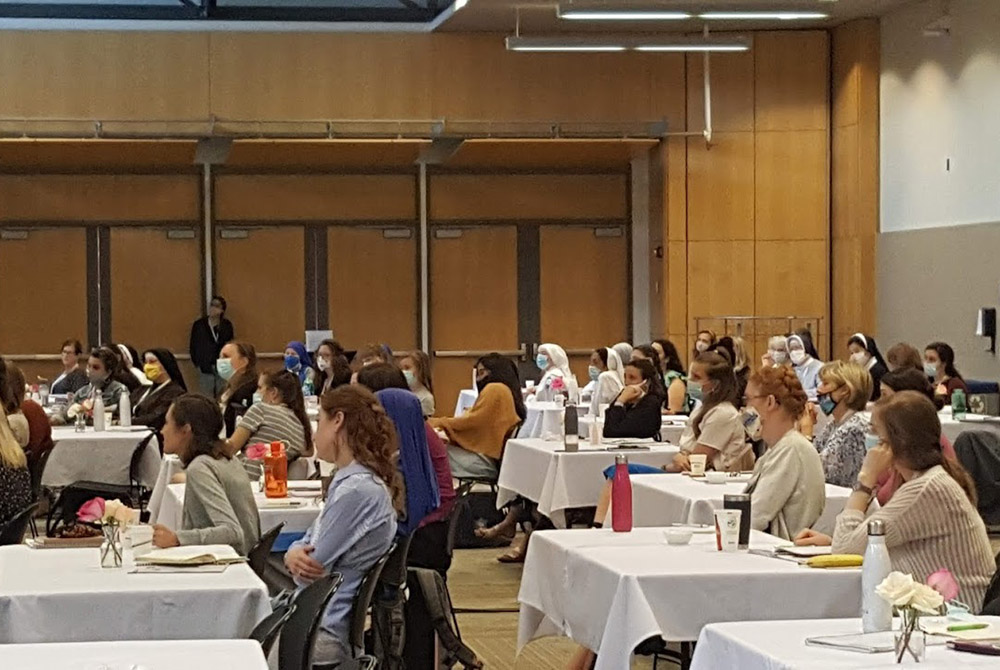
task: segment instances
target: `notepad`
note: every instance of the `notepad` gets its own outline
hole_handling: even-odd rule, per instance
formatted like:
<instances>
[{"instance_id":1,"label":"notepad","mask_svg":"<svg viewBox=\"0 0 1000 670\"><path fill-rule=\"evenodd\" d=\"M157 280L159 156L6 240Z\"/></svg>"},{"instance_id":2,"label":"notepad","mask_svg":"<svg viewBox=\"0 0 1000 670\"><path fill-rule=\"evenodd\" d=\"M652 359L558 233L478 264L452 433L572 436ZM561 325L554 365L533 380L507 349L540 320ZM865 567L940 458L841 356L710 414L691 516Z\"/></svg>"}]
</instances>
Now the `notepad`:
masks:
<instances>
[{"instance_id":1,"label":"notepad","mask_svg":"<svg viewBox=\"0 0 1000 670\"><path fill-rule=\"evenodd\" d=\"M188 566L245 562L245 558L238 555L232 547L227 545L192 545L153 550L134 559L137 564L147 564L181 566Z\"/></svg>"}]
</instances>

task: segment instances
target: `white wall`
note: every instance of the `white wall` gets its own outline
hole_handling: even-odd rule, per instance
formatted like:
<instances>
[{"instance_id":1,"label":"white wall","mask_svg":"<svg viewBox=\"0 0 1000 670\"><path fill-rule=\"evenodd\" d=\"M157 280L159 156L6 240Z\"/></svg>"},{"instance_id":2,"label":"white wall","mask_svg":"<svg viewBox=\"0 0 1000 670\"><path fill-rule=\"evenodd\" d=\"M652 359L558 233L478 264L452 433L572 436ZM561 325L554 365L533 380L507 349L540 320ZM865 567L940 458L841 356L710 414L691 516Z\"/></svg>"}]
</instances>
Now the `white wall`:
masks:
<instances>
[{"instance_id":1,"label":"white wall","mask_svg":"<svg viewBox=\"0 0 1000 670\"><path fill-rule=\"evenodd\" d=\"M922 28L942 15L942 1L934 0L913 5L881 19L881 108L880 112L881 228L884 232L1000 221L1000 0L951 0L951 37L924 37ZM948 157L952 160L950 172L945 170Z\"/></svg>"}]
</instances>

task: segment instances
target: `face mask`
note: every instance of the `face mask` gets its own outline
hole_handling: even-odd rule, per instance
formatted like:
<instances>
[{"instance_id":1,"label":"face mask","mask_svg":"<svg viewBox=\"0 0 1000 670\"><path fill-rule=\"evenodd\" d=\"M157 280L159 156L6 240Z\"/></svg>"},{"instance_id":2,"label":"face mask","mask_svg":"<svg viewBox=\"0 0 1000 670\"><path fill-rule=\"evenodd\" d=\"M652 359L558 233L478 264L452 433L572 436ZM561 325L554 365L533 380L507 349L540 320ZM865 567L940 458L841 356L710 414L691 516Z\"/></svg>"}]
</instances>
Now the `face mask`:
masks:
<instances>
[{"instance_id":1,"label":"face mask","mask_svg":"<svg viewBox=\"0 0 1000 670\"><path fill-rule=\"evenodd\" d=\"M260 392L256 392L253 394L253 398L252 400L253 404L259 404L263 402L263 396Z\"/></svg>"},{"instance_id":2,"label":"face mask","mask_svg":"<svg viewBox=\"0 0 1000 670\"><path fill-rule=\"evenodd\" d=\"M865 434L865 446L866 452L876 447L878 447L881 442L880 438L876 435L870 434Z\"/></svg>"},{"instance_id":3,"label":"face mask","mask_svg":"<svg viewBox=\"0 0 1000 670\"><path fill-rule=\"evenodd\" d=\"M789 355L791 360L794 365L801 365L805 361L806 357L806 353L802 350L792 350Z\"/></svg>"},{"instance_id":4,"label":"face mask","mask_svg":"<svg viewBox=\"0 0 1000 670\"><path fill-rule=\"evenodd\" d=\"M588 374L591 381L596 381L598 378L601 372L596 366L590 365L592 366L588 366Z\"/></svg>"},{"instance_id":5,"label":"face mask","mask_svg":"<svg viewBox=\"0 0 1000 670\"><path fill-rule=\"evenodd\" d=\"M159 365L148 363L144 365L143 371L147 379L154 381L163 373Z\"/></svg>"},{"instance_id":6,"label":"face mask","mask_svg":"<svg viewBox=\"0 0 1000 670\"><path fill-rule=\"evenodd\" d=\"M704 353L708 349L709 345L704 341L698 340L695 346L696 350L700 353Z\"/></svg>"},{"instance_id":7,"label":"face mask","mask_svg":"<svg viewBox=\"0 0 1000 670\"><path fill-rule=\"evenodd\" d=\"M328 360L321 357L317 359L317 366L320 371L325 372L330 368L330 364Z\"/></svg>"},{"instance_id":8,"label":"face mask","mask_svg":"<svg viewBox=\"0 0 1000 670\"><path fill-rule=\"evenodd\" d=\"M868 361L868 355L864 352L858 352L851 355L851 361L860 366L865 366Z\"/></svg>"},{"instance_id":9,"label":"face mask","mask_svg":"<svg viewBox=\"0 0 1000 670\"><path fill-rule=\"evenodd\" d=\"M924 371L925 375L932 378L936 377L937 373L937 368L936 364L926 363L925 361L924 366Z\"/></svg>"},{"instance_id":10,"label":"face mask","mask_svg":"<svg viewBox=\"0 0 1000 670\"><path fill-rule=\"evenodd\" d=\"M92 370L88 370L87 374L88 380L92 385L97 386L101 385L107 380L108 376L105 372L97 372Z\"/></svg>"},{"instance_id":11,"label":"face mask","mask_svg":"<svg viewBox=\"0 0 1000 670\"><path fill-rule=\"evenodd\" d=\"M825 415L831 415L837 404L831 397L830 393L819 395L817 399L820 408Z\"/></svg>"},{"instance_id":12,"label":"face mask","mask_svg":"<svg viewBox=\"0 0 1000 670\"><path fill-rule=\"evenodd\" d=\"M539 354L536 358L536 365L540 370L545 371L549 365L549 361L547 356L543 354Z\"/></svg>"},{"instance_id":13,"label":"face mask","mask_svg":"<svg viewBox=\"0 0 1000 670\"><path fill-rule=\"evenodd\" d=\"M784 351L770 350L770 355L772 359L776 365L782 365L787 361L788 357L787 353Z\"/></svg>"},{"instance_id":14,"label":"face mask","mask_svg":"<svg viewBox=\"0 0 1000 670\"><path fill-rule=\"evenodd\" d=\"M687 392L689 397L695 400L702 400L703 396L703 388L701 383L699 382L689 380L687 384Z\"/></svg>"},{"instance_id":15,"label":"face mask","mask_svg":"<svg viewBox=\"0 0 1000 670\"><path fill-rule=\"evenodd\" d=\"M485 377L481 379L477 379L476 384L478 391L481 393L490 381L488 377Z\"/></svg>"},{"instance_id":16,"label":"face mask","mask_svg":"<svg viewBox=\"0 0 1000 670\"><path fill-rule=\"evenodd\" d=\"M760 416L756 410L750 407L746 407L742 412L742 421L746 434L751 440L756 441L760 439L761 429L762 426Z\"/></svg>"},{"instance_id":17,"label":"face mask","mask_svg":"<svg viewBox=\"0 0 1000 670\"><path fill-rule=\"evenodd\" d=\"M233 376L234 372L232 363L230 359L218 359L216 365L216 371L221 378L228 381Z\"/></svg>"},{"instance_id":18,"label":"face mask","mask_svg":"<svg viewBox=\"0 0 1000 670\"><path fill-rule=\"evenodd\" d=\"M416 379L412 370L403 370L403 374L409 387L413 388L416 382Z\"/></svg>"},{"instance_id":19,"label":"face mask","mask_svg":"<svg viewBox=\"0 0 1000 670\"><path fill-rule=\"evenodd\" d=\"M285 355L284 360L285 370L294 371L300 368L301 364L299 356L295 355Z\"/></svg>"}]
</instances>

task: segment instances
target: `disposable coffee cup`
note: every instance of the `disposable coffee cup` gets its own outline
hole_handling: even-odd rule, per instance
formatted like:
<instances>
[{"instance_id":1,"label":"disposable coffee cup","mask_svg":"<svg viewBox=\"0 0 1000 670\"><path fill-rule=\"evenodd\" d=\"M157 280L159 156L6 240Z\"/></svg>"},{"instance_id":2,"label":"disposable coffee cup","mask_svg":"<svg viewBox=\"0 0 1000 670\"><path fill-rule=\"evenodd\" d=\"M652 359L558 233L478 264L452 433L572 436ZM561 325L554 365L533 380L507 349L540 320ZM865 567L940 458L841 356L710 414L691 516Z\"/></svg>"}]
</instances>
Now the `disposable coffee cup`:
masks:
<instances>
[{"instance_id":1,"label":"disposable coffee cup","mask_svg":"<svg viewBox=\"0 0 1000 670\"><path fill-rule=\"evenodd\" d=\"M707 455L703 454L689 454L690 470L691 476L703 476L705 473L707 462Z\"/></svg>"},{"instance_id":2,"label":"disposable coffee cup","mask_svg":"<svg viewBox=\"0 0 1000 670\"><path fill-rule=\"evenodd\" d=\"M715 525L717 545L718 550L724 552L737 552L739 541L740 520L741 514L740 510L726 509L715 510Z\"/></svg>"}]
</instances>

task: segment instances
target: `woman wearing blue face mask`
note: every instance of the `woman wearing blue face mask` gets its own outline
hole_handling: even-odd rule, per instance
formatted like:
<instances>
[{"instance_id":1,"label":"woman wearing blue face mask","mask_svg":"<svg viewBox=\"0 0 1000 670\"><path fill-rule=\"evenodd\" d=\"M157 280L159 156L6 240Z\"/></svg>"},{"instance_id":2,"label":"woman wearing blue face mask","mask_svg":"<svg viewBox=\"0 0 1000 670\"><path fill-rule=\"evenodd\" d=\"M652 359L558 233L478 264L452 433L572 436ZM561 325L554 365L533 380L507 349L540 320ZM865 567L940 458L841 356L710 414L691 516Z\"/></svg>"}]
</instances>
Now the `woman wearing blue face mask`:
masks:
<instances>
[{"instance_id":1,"label":"woman wearing blue face mask","mask_svg":"<svg viewBox=\"0 0 1000 670\"><path fill-rule=\"evenodd\" d=\"M315 371L312 367L312 360L304 344L299 341L288 342L284 355L284 369L296 375L306 395L314 395L314 385Z\"/></svg>"},{"instance_id":2,"label":"woman wearing blue face mask","mask_svg":"<svg viewBox=\"0 0 1000 670\"><path fill-rule=\"evenodd\" d=\"M215 369L226 384L219 400L223 412L227 438L232 435L238 418L242 416L253 403L253 396L257 388L258 378L256 367L256 352L251 344L243 342L229 342L222 349Z\"/></svg>"},{"instance_id":3,"label":"woman wearing blue face mask","mask_svg":"<svg viewBox=\"0 0 1000 670\"><path fill-rule=\"evenodd\" d=\"M536 366L544 372L536 388L536 398L541 401L552 401L558 393L555 388L559 384L554 380L559 379L569 396L570 402L577 402L579 393L576 379L570 369L568 357L562 347L555 344L547 343L539 346L536 358Z\"/></svg>"},{"instance_id":4,"label":"woman wearing blue face mask","mask_svg":"<svg viewBox=\"0 0 1000 670\"><path fill-rule=\"evenodd\" d=\"M623 366L615 349L602 347L593 351L591 355L588 371L591 382L590 387L591 396L590 411L591 415L597 415L601 405L610 405L624 388Z\"/></svg>"},{"instance_id":5,"label":"woman wearing blue face mask","mask_svg":"<svg viewBox=\"0 0 1000 670\"><path fill-rule=\"evenodd\" d=\"M819 409L832 419L815 438L814 445L819 453L827 483L851 488L856 480L866 453L865 440L869 430L869 420L859 413L864 410L872 391L872 379L867 370L855 364L833 361L823 366L819 373L818 400Z\"/></svg>"}]
</instances>

